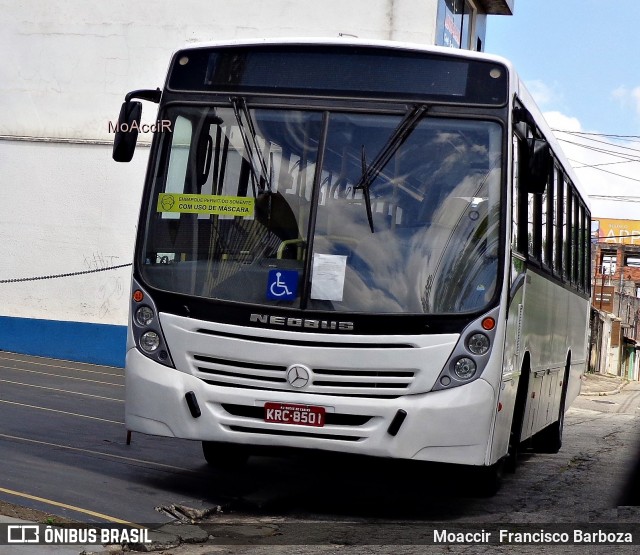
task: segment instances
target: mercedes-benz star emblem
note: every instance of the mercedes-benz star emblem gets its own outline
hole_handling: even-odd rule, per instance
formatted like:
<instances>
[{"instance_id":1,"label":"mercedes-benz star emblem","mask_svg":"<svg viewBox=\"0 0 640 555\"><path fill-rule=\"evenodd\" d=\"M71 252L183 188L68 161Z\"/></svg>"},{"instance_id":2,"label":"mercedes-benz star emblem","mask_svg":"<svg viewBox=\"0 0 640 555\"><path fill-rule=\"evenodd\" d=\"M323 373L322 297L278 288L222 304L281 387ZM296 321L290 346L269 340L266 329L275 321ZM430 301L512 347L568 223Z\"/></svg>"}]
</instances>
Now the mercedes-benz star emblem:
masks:
<instances>
[{"instance_id":1,"label":"mercedes-benz star emblem","mask_svg":"<svg viewBox=\"0 0 640 555\"><path fill-rule=\"evenodd\" d=\"M309 383L311 374L310 373L310 369L302 365L297 364L289 367L287 371L287 380L290 385L295 388L303 388Z\"/></svg>"}]
</instances>

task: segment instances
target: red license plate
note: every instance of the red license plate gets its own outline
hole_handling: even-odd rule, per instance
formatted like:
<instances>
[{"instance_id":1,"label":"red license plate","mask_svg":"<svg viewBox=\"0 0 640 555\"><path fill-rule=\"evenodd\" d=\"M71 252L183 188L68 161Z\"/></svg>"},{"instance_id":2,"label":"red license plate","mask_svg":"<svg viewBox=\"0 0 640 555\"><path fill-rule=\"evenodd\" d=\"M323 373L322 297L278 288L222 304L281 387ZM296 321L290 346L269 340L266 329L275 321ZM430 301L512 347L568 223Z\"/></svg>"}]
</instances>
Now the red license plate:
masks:
<instances>
[{"instance_id":1,"label":"red license plate","mask_svg":"<svg viewBox=\"0 0 640 555\"><path fill-rule=\"evenodd\" d=\"M264 404L264 418L265 422L293 424L298 425L318 427L323 427L325 423L325 407L301 405L284 403L275 403L269 402Z\"/></svg>"}]
</instances>

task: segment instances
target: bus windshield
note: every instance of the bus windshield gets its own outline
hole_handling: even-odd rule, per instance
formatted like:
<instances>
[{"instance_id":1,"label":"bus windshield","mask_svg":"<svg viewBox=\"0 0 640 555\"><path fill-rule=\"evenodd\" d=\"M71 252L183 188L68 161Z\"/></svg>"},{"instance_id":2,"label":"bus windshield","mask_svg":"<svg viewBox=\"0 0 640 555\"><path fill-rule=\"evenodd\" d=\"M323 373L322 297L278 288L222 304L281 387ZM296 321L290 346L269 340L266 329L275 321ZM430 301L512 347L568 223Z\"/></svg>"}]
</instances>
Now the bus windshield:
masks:
<instances>
[{"instance_id":1,"label":"bus windshield","mask_svg":"<svg viewBox=\"0 0 640 555\"><path fill-rule=\"evenodd\" d=\"M493 121L430 116L425 109L397 115L340 111L327 112L248 107L242 99L234 98L227 106L169 106L162 119L171 121L171 130L161 135L155 164L140 267L141 276L150 286L166 291L226 301L324 311L370 313L445 314L482 311L493 298L497 281L500 209L502 125Z\"/></svg>"}]
</instances>

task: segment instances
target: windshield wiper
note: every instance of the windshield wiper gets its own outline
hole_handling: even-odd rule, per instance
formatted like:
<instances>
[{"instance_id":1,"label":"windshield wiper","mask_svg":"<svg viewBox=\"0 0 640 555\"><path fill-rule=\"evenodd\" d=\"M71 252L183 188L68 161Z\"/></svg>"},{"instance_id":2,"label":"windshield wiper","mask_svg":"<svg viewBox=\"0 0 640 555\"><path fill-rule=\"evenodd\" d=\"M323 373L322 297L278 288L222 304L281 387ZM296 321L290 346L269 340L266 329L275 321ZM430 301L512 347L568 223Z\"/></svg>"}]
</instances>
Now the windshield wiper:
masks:
<instances>
[{"instance_id":1,"label":"windshield wiper","mask_svg":"<svg viewBox=\"0 0 640 555\"><path fill-rule=\"evenodd\" d=\"M233 106L233 110L248 158L250 167L255 198L256 194L256 189L261 190L260 183L262 179L266 185L267 191L272 192L271 180L271 176L268 170L257 141L257 134L251 116L244 99L234 97L229 100ZM250 142L242 120L242 115L244 115L253 145ZM257 158L260 166L260 173L255 169L255 158Z\"/></svg>"},{"instance_id":2,"label":"windshield wiper","mask_svg":"<svg viewBox=\"0 0 640 555\"><path fill-rule=\"evenodd\" d=\"M411 133L417 123L428 109L427 105L416 105L408 111L380 151L375 156L370 165L367 166L365 146L362 145L361 157L362 175L353 190L362 189L366 208L369 225L372 233L374 233L374 228L370 195L370 187L383 169L406 139Z\"/></svg>"},{"instance_id":3,"label":"windshield wiper","mask_svg":"<svg viewBox=\"0 0 640 555\"><path fill-rule=\"evenodd\" d=\"M369 225L372 233L374 233L374 228L370 194L370 185L373 180L367 182L363 181L368 170L367 166L365 145L362 145L361 154L361 161L362 175L359 182L353 189L356 190L362 188Z\"/></svg>"}]
</instances>

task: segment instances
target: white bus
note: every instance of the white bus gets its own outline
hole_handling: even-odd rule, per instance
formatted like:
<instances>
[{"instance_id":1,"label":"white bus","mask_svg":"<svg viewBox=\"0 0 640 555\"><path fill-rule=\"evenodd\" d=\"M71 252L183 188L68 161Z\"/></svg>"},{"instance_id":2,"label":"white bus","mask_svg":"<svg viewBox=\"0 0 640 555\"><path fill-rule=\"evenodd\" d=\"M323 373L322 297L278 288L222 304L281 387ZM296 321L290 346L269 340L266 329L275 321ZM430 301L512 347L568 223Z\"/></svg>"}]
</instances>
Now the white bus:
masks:
<instances>
[{"instance_id":1,"label":"white bus","mask_svg":"<svg viewBox=\"0 0 640 555\"><path fill-rule=\"evenodd\" d=\"M132 91L123 105L114 145L114 160L130 161L134 149L143 99L159 102L157 131L154 135L142 204L135 255L126 372L126 425L129 430L201 441L206 460L213 465L235 465L266 446L320 450L473 466L494 485L506 460L513 463L523 442L540 451L555 452L561 447L564 413L579 391L587 354L590 282L589 209L571 167L511 65L501 58L472 52L396 43L339 39L226 42L189 47L174 54L163 91Z\"/></svg>"}]
</instances>

